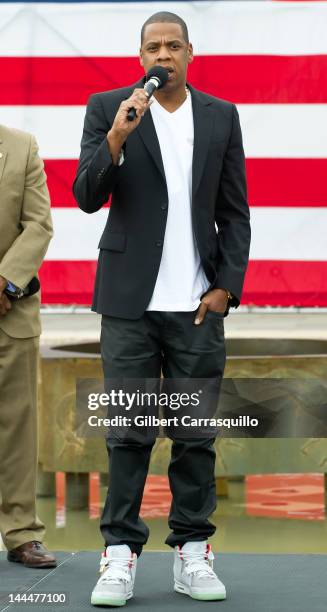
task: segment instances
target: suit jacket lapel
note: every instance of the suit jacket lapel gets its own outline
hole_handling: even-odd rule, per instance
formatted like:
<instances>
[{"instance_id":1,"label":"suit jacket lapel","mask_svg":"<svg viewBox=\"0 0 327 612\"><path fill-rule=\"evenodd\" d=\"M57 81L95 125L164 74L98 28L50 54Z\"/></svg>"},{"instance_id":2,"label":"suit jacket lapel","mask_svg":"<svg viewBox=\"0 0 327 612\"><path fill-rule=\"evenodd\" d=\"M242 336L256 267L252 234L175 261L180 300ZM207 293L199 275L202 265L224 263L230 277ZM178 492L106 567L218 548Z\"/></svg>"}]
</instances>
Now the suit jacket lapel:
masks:
<instances>
[{"instance_id":1,"label":"suit jacket lapel","mask_svg":"<svg viewBox=\"0 0 327 612\"><path fill-rule=\"evenodd\" d=\"M1 180L3 172L5 165L6 158L7 154L3 146L3 141L0 135L0 180Z\"/></svg>"},{"instance_id":2,"label":"suit jacket lapel","mask_svg":"<svg viewBox=\"0 0 327 612\"><path fill-rule=\"evenodd\" d=\"M136 128L150 154L151 155L165 182L166 183L165 173L158 139L150 110L148 110L145 114L140 123L138 127Z\"/></svg>"},{"instance_id":3,"label":"suit jacket lapel","mask_svg":"<svg viewBox=\"0 0 327 612\"><path fill-rule=\"evenodd\" d=\"M193 154L192 177L192 200L194 201L195 196L198 189L204 168L205 161L207 156L209 144L213 131L214 114L210 108L211 100L189 85L188 86L191 92L194 124L194 141Z\"/></svg>"},{"instance_id":4,"label":"suit jacket lapel","mask_svg":"<svg viewBox=\"0 0 327 612\"><path fill-rule=\"evenodd\" d=\"M163 163L161 154L160 147L155 128L152 118L151 112L148 110L142 119L136 130L154 161L164 180L166 184L166 181ZM132 85L129 93L128 97L131 95L135 88L143 88L145 81L145 77L142 77L141 79Z\"/></svg>"},{"instance_id":5,"label":"suit jacket lapel","mask_svg":"<svg viewBox=\"0 0 327 612\"><path fill-rule=\"evenodd\" d=\"M192 172L192 200L194 199L201 179L212 133L213 128L214 114L210 108L211 100L189 85L188 86L191 92L194 124L194 142ZM164 168L158 139L152 117L151 112L147 111L136 129L153 159L166 184ZM133 90L136 87L143 87L145 79L142 79L133 86Z\"/></svg>"}]
</instances>

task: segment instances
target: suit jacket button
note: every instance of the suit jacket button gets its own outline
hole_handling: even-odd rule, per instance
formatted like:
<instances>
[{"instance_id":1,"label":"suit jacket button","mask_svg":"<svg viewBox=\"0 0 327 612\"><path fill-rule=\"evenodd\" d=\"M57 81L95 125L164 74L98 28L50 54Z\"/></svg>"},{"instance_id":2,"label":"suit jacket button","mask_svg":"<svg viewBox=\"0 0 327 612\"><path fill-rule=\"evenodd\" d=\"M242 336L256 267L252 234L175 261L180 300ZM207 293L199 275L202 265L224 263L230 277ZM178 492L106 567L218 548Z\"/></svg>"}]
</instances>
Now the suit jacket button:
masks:
<instances>
[{"instance_id":1,"label":"suit jacket button","mask_svg":"<svg viewBox=\"0 0 327 612\"><path fill-rule=\"evenodd\" d=\"M163 245L163 241L157 241L156 244L157 247L161 247Z\"/></svg>"},{"instance_id":2,"label":"suit jacket button","mask_svg":"<svg viewBox=\"0 0 327 612\"><path fill-rule=\"evenodd\" d=\"M162 204L161 206L161 210L166 210L168 207L168 205L166 204Z\"/></svg>"}]
</instances>

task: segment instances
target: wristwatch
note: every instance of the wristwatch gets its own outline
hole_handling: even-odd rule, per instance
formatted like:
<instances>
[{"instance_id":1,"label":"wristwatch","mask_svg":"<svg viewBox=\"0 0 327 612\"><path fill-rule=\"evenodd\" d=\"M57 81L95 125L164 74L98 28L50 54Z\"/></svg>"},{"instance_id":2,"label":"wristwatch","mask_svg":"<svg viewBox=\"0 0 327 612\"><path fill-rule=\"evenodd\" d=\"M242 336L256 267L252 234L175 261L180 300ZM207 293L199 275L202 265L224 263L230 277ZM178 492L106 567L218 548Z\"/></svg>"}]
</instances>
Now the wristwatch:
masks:
<instances>
[{"instance_id":1,"label":"wristwatch","mask_svg":"<svg viewBox=\"0 0 327 612\"><path fill-rule=\"evenodd\" d=\"M4 293L10 297L15 299L19 299L23 297L24 295L24 290L16 286L12 283L8 281Z\"/></svg>"},{"instance_id":2,"label":"wristwatch","mask_svg":"<svg viewBox=\"0 0 327 612\"><path fill-rule=\"evenodd\" d=\"M234 298L233 297L232 295L228 289L225 289L226 293L227 293L228 301L230 301Z\"/></svg>"}]
</instances>

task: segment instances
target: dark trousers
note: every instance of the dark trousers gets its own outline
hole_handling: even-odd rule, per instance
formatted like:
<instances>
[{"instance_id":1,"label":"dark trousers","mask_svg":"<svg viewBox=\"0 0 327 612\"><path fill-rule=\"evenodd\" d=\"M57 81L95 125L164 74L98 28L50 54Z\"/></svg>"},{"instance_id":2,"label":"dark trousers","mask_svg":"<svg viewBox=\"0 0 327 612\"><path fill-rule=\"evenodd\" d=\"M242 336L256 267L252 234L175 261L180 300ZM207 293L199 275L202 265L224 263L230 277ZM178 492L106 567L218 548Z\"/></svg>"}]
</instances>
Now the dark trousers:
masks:
<instances>
[{"instance_id":1,"label":"dark trousers","mask_svg":"<svg viewBox=\"0 0 327 612\"><path fill-rule=\"evenodd\" d=\"M160 378L161 372L165 378L222 378L225 365L224 319L222 314L208 311L202 325L194 325L195 312L170 312L146 311L139 320L130 320L102 315L101 348L104 375L105 379L122 377L131 378ZM182 545L187 541L205 540L214 533L216 528L208 519L216 507L214 437L182 438L174 437L168 474L173 499L168 522L171 531L165 542L171 546ZM113 437L109 434L107 438L107 447L109 458L109 486L100 526L106 545L128 544L133 552L140 554L149 534L149 529L139 517L140 508L154 440L145 443L140 441Z\"/></svg>"}]
</instances>

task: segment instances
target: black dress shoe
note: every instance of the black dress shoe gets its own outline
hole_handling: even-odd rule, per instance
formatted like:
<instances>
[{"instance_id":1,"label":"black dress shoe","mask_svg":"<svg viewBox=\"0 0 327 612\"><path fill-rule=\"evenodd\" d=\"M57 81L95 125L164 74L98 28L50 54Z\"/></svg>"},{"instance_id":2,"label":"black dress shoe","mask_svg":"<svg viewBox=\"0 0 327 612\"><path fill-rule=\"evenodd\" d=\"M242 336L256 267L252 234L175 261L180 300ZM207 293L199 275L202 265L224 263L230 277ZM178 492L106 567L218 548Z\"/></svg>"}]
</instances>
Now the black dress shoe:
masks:
<instances>
[{"instance_id":1,"label":"black dress shoe","mask_svg":"<svg viewBox=\"0 0 327 612\"><path fill-rule=\"evenodd\" d=\"M8 550L7 559L11 562L22 563L25 567L32 568L47 568L56 567L57 563L55 557L43 546L41 542L36 541L32 541L23 544L9 551Z\"/></svg>"}]
</instances>

